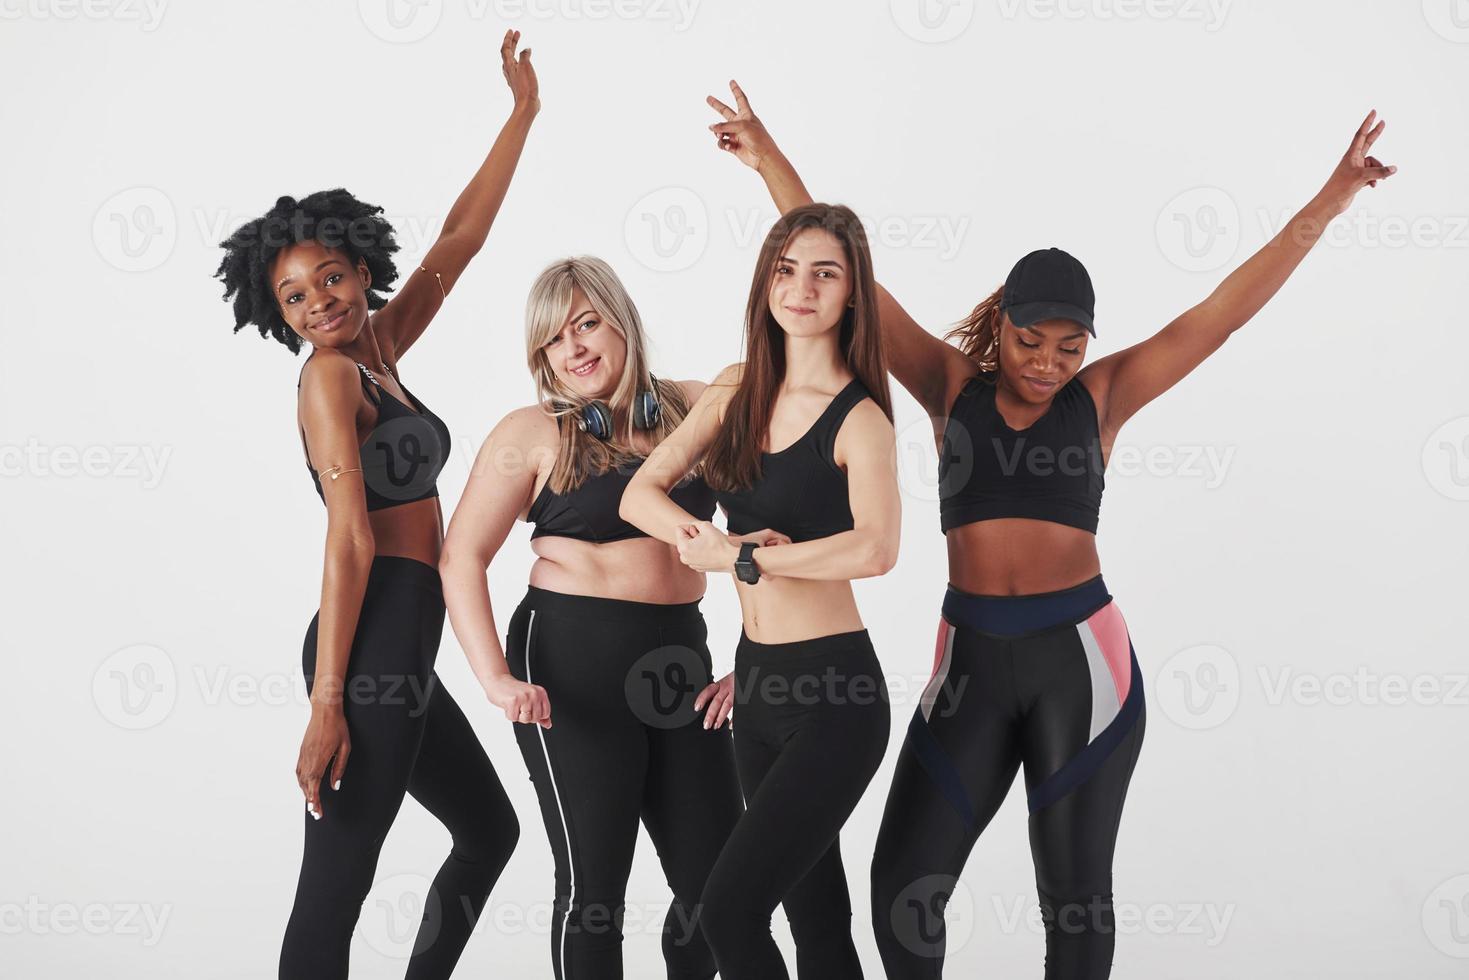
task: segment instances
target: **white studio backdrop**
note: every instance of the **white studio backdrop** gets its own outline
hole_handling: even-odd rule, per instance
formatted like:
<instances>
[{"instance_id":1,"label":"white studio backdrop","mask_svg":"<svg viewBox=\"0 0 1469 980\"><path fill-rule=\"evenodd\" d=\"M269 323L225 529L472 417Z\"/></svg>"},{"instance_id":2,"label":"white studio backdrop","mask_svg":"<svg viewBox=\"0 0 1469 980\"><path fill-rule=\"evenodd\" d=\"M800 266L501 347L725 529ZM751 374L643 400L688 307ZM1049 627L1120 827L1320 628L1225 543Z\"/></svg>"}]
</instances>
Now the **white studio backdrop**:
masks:
<instances>
[{"instance_id":1,"label":"white studio backdrop","mask_svg":"<svg viewBox=\"0 0 1469 980\"><path fill-rule=\"evenodd\" d=\"M292 772L307 712L298 672L301 638L319 597L324 522L293 429L297 360L233 324L214 278L219 239L277 198L339 185L387 208L404 246L399 267L415 265L510 109L496 48L509 25L534 49L544 106L489 242L403 368L411 385L451 426L455 453L440 482L447 511L459 498L474 451L498 417L533 398L521 341L525 294L538 269L564 253L607 257L640 305L661 374L706 379L739 357L741 317L756 248L775 214L757 177L715 148L703 99L736 77L818 198L851 204L868 223L880 279L935 333L987 295L1024 251L1059 244L1087 262L1098 288L1096 357L1140 340L1204 296L1320 187L1371 107L1389 122L1375 153L1401 171L1353 205L1273 302L1201 369L1130 423L1114 452L1100 534L1105 575L1130 623L1147 686L1149 729L1126 805L1115 864L1118 978L1462 977L1469 969L1464 560L1469 540L1469 399L1464 356L1469 217L1469 4L1461 0L882 0L864 4L643 0L445 0L222 4L183 0L0 0L0 261L5 287L0 423L6 588L0 871L0 976L272 977L300 862L302 805ZM872 978L881 974L867 916L867 866L900 737L928 671L946 569L928 427L913 399L894 386L905 515L901 560L887 577L859 583L859 601L893 690L893 738L883 767L843 833L859 948ZM448 628L438 671L470 716L517 808L524 832L456 975L548 978L552 856L512 733L482 697ZM1020 789L980 839L949 912L950 976L1039 977L1043 949ZM449 842L440 825L409 801L389 837L353 944L354 977L401 977L422 895ZM657 930L669 895L646 836L628 889L627 976L662 976ZM520 524L488 574L501 625L521 596L532 557ZM712 576L705 605L717 669L729 669L740 622L731 584Z\"/></svg>"}]
</instances>

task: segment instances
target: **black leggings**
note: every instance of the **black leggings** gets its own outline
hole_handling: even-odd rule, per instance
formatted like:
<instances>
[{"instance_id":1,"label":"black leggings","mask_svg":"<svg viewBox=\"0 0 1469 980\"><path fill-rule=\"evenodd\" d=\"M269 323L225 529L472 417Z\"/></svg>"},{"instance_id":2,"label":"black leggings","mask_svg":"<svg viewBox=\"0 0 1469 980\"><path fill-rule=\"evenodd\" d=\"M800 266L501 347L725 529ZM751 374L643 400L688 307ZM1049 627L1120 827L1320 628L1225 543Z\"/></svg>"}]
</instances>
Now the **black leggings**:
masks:
<instances>
[{"instance_id":1,"label":"black leggings","mask_svg":"<svg viewBox=\"0 0 1469 980\"><path fill-rule=\"evenodd\" d=\"M721 980L775 980L789 976L769 927L775 906L783 903L797 948L797 969L800 980L853 980L863 975L851 937L851 904L837 836L877 769L887 745L890 718L886 686L866 629L790 643L761 644L742 636L736 654L735 749L747 807L710 875L703 897L704 929L718 961Z\"/></svg>"},{"instance_id":2,"label":"black leggings","mask_svg":"<svg viewBox=\"0 0 1469 980\"><path fill-rule=\"evenodd\" d=\"M704 713L694 713L693 699L711 680L712 665L706 644L707 630L697 602L665 605L558 593L531 587L510 621L506 646L509 667L516 678L544 687L550 703L552 728L517 723L515 734L538 797L555 863L555 904L551 939L554 974L558 980L615 980L622 977L622 923L625 892L641 820L657 850L673 899L664 922L661 944L670 980L711 980L715 963L699 926L698 899L708 873L740 813L741 805L729 729L703 729Z\"/></svg>"},{"instance_id":3,"label":"black leggings","mask_svg":"<svg viewBox=\"0 0 1469 980\"><path fill-rule=\"evenodd\" d=\"M411 980L449 978L480 913L518 838L518 825L511 805L471 726L433 670L446 612L437 570L414 559L378 555L373 561L347 668L344 707L352 748L338 791L329 786L330 769L320 784L324 814L318 822L303 811L305 846L295 901L286 931L279 966L281 980L346 980L351 936L372 881L382 844L407 791L452 832L452 849L433 882L406 975ZM301 657L308 690L313 686L319 612L307 630Z\"/></svg>"},{"instance_id":4,"label":"black leggings","mask_svg":"<svg viewBox=\"0 0 1469 980\"><path fill-rule=\"evenodd\" d=\"M1121 615L1099 576L1079 586L1054 593L1016 597L975 596L950 588L944 604L932 679L911 722L894 777L872 863L872 916L888 980L941 977L945 946L944 909L974 843L1003 800L1022 761L1029 804L1029 834L1046 937L1046 980L1103 980L1110 975L1114 943L1112 863L1121 810L1146 727L1141 674Z\"/></svg>"}]
</instances>

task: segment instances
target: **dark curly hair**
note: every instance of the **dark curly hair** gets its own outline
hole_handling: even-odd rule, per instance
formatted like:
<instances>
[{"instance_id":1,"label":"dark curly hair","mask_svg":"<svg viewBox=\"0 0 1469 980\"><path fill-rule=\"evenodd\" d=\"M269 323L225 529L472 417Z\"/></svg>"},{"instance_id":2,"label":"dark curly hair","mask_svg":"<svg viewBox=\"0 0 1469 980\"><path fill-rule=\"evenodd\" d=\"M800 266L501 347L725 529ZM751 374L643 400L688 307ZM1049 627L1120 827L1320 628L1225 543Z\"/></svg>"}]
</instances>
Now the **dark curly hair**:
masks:
<instances>
[{"instance_id":1,"label":"dark curly hair","mask_svg":"<svg viewBox=\"0 0 1469 980\"><path fill-rule=\"evenodd\" d=\"M272 337L297 354L303 345L301 339L284 320L268 280L269 267L282 248L311 240L345 253L353 265L363 259L372 277L365 296L369 310L382 309L399 273L390 255L399 249L391 224L380 216L384 208L362 202L343 188L315 192L300 201L288 196L280 197L266 214L243 225L219 245L226 253L214 275L225 283L224 300L233 299L236 333L248 323L255 325L262 337Z\"/></svg>"}]
</instances>

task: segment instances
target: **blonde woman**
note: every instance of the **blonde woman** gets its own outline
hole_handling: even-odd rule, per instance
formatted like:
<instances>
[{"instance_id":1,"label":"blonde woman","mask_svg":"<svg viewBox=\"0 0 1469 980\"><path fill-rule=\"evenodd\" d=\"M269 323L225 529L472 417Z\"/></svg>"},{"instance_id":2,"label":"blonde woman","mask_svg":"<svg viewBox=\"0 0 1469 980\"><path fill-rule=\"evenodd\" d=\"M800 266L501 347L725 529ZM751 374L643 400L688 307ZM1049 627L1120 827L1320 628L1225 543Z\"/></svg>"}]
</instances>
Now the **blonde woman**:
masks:
<instances>
[{"instance_id":1,"label":"blonde woman","mask_svg":"<svg viewBox=\"0 0 1469 980\"><path fill-rule=\"evenodd\" d=\"M614 271L601 259L580 257L554 262L535 281L526 307L526 354L539 402L508 413L487 437L449 529L440 568L451 623L489 699L511 722L535 788L555 860L555 912L551 939L557 980L622 978L620 922L640 817L655 845L675 898L665 921L663 948L670 978L713 978L714 962L695 915L706 877L742 809L729 730L723 725L731 706L730 681L715 685L700 607L706 577L681 563L677 548L644 534L617 515L622 491L647 454L680 423L704 385L652 377L638 311ZM505 645L501 644L484 573L518 517L534 525L529 588L511 618ZM714 509L713 494L697 474L672 491L685 508L708 519Z\"/></svg>"}]
</instances>

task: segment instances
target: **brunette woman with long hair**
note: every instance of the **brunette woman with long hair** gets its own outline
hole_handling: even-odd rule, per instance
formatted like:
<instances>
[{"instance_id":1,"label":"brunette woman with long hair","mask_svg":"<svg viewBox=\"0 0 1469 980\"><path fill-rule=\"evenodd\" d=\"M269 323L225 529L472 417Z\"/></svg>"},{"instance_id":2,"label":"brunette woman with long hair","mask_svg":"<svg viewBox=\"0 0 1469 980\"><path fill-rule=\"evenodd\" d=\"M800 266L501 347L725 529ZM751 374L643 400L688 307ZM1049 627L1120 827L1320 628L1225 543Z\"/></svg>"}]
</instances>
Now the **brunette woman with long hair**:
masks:
<instances>
[{"instance_id":1,"label":"brunette woman with long hair","mask_svg":"<svg viewBox=\"0 0 1469 980\"><path fill-rule=\"evenodd\" d=\"M770 930L770 913L783 902L796 944L801 979L862 977L850 931L850 901L837 836L881 762L890 729L886 689L874 651L854 601L851 579L884 574L897 558L900 516L894 459L894 439L870 256L862 225L846 207L814 204L788 212L769 232L757 259L745 316L745 360L722 371L630 483L622 498L621 514L648 533L678 548L682 560L694 569L735 575L744 624L734 660L735 750L746 808L711 873L703 894L702 923L724 980L772 980L789 976ZM683 507L671 490L699 465L726 514L728 534Z\"/></svg>"}]
</instances>

